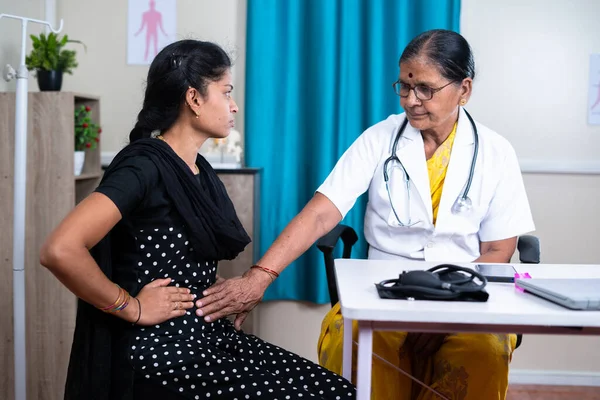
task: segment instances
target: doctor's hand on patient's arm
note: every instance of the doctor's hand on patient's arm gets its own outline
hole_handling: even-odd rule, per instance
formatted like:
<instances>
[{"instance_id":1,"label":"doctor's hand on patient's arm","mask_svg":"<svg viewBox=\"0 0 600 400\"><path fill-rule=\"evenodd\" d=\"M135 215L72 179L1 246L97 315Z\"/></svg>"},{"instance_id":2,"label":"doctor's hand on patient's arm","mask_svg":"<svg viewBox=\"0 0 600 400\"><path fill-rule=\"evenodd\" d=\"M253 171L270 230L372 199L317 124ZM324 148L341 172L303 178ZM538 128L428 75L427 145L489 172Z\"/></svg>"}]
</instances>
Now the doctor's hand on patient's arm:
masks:
<instances>
[{"instance_id":1,"label":"doctor's hand on patient's arm","mask_svg":"<svg viewBox=\"0 0 600 400\"><path fill-rule=\"evenodd\" d=\"M251 269L242 276L229 279L218 278L215 284L203 292L204 297L200 299L196 302L197 309L196 314L202 317L208 322L212 322L224 317L231 315L236 315L234 323L235 328L239 330L247 315L261 300L266 289L272 280L270 276L264 272Z\"/></svg>"},{"instance_id":2,"label":"doctor's hand on patient's arm","mask_svg":"<svg viewBox=\"0 0 600 400\"><path fill-rule=\"evenodd\" d=\"M515 251L517 242L517 237L514 237L496 241L482 242L480 244L480 256L473 262L500 263L508 263Z\"/></svg>"},{"instance_id":3,"label":"doctor's hand on patient's arm","mask_svg":"<svg viewBox=\"0 0 600 400\"><path fill-rule=\"evenodd\" d=\"M318 239L333 229L340 221L342 217L336 206L324 194L317 193L303 209L286 227L257 264L273 272L272 274L259 268L251 268L241 277L232 278L215 284L203 292L204 297L196 302L197 309L197 315L204 317L207 323L229 315L236 315L234 326L239 329L247 315L261 300L266 289L276 276L288 265L302 254Z\"/></svg>"}]
</instances>

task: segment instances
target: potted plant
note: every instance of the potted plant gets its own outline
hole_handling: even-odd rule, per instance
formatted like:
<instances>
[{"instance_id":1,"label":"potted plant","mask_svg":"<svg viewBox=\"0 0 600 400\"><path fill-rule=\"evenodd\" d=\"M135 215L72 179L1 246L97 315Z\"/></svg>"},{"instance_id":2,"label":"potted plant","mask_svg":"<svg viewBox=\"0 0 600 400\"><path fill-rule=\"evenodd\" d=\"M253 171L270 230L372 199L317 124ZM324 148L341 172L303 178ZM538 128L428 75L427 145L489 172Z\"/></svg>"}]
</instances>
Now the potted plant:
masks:
<instances>
[{"instance_id":1,"label":"potted plant","mask_svg":"<svg viewBox=\"0 0 600 400\"><path fill-rule=\"evenodd\" d=\"M33 43L33 48L30 54L26 58L26 65L29 70L36 70L38 85L41 91L60 91L62 84L62 78L64 73L72 74L74 68L78 66L76 59L76 51L63 49L67 43L79 43L86 47L82 42L74 40L70 40L66 34L60 39L57 34L51 32L46 36L43 32L39 36L29 35Z\"/></svg>"},{"instance_id":2,"label":"potted plant","mask_svg":"<svg viewBox=\"0 0 600 400\"><path fill-rule=\"evenodd\" d=\"M82 105L75 108L75 145L74 172L76 177L81 174L85 160L85 151L88 149L95 149L100 141L100 135L102 131L100 126L92 121L92 111L90 107L86 105Z\"/></svg>"}]
</instances>

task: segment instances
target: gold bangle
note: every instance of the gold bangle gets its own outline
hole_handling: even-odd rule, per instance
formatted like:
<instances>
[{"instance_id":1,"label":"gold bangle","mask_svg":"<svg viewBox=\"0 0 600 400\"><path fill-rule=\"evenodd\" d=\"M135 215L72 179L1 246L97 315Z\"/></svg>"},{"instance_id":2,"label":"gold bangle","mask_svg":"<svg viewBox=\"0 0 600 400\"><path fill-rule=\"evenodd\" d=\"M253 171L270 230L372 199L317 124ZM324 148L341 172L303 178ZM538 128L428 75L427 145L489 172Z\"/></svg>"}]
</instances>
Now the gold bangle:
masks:
<instances>
[{"instance_id":1,"label":"gold bangle","mask_svg":"<svg viewBox=\"0 0 600 400\"><path fill-rule=\"evenodd\" d=\"M115 307L120 303L122 295L124 291L119 285L116 285L119 290L119 293L117 299L110 305L106 307L98 308L102 311L106 312L111 309Z\"/></svg>"},{"instance_id":2,"label":"gold bangle","mask_svg":"<svg viewBox=\"0 0 600 400\"><path fill-rule=\"evenodd\" d=\"M113 304L109 306L104 308L100 308L101 311L112 314L117 313L121 311L127 307L130 301L131 297L127 291L126 291L118 285L116 285L119 289L119 295L117 299Z\"/></svg>"}]
</instances>

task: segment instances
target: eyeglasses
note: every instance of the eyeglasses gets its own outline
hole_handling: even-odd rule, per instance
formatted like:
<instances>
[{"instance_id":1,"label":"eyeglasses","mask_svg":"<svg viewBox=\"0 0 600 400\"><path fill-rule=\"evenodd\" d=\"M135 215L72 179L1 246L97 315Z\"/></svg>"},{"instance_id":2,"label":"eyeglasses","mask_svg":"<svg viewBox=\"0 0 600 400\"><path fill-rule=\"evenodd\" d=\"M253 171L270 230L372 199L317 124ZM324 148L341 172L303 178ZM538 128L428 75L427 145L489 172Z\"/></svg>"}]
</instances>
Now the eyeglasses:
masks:
<instances>
[{"instance_id":1,"label":"eyeglasses","mask_svg":"<svg viewBox=\"0 0 600 400\"><path fill-rule=\"evenodd\" d=\"M455 82L456 81L451 81L445 85L438 88L432 88L428 86L424 85L420 85L412 86L399 80L398 80L392 85L396 94L401 97L404 98L408 97L411 90L414 90L415 95L418 100L422 101L426 101L431 100L434 94Z\"/></svg>"}]
</instances>

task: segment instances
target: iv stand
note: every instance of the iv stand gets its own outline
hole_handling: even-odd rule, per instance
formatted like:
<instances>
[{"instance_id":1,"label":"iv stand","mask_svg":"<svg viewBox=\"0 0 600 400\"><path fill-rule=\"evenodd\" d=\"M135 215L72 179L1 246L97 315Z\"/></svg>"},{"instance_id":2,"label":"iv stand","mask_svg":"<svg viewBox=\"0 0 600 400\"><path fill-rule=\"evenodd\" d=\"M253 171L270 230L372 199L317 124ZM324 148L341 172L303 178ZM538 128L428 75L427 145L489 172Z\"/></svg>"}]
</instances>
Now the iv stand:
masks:
<instances>
[{"instance_id":1,"label":"iv stand","mask_svg":"<svg viewBox=\"0 0 600 400\"><path fill-rule=\"evenodd\" d=\"M17 72L10 65L6 65L3 75L5 80L9 81L16 78L17 82L16 93L15 138L14 179L14 209L13 232L13 305L14 313L13 317L14 323L14 392L15 400L26 400L26 338L25 334L26 324L25 301L25 234L26 182L27 134L28 86L27 87L28 73L25 63L27 28L28 22L46 25L53 33L59 33L63 27L63 20L61 19L59 29L54 29L49 22L40 20L5 14L0 14L0 18L10 18L20 20L22 24L21 53L20 62Z\"/></svg>"}]
</instances>

